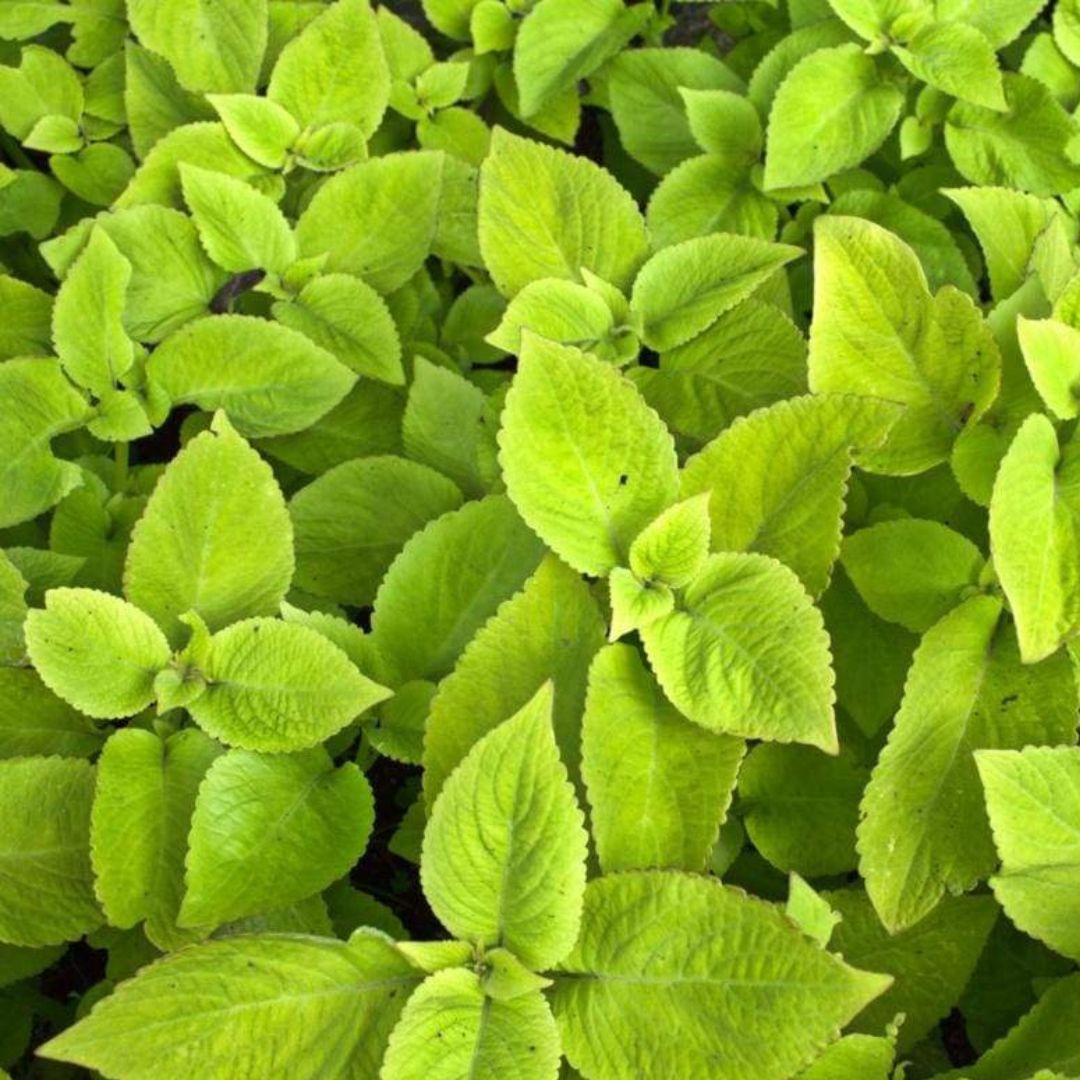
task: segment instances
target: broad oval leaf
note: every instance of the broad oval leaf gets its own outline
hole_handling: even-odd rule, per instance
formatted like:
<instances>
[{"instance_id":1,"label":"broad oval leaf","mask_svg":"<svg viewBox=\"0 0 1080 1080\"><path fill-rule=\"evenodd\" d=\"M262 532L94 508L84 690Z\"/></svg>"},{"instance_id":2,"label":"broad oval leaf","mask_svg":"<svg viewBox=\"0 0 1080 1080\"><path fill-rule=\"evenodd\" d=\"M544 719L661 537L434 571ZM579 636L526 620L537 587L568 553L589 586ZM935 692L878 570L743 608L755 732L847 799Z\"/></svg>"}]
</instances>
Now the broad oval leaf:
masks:
<instances>
[{"instance_id":1,"label":"broad oval leaf","mask_svg":"<svg viewBox=\"0 0 1080 1080\"><path fill-rule=\"evenodd\" d=\"M55 755L68 758L91 757L100 750L108 733L50 691L32 669L0 666L0 758L11 758Z\"/></svg>"}]
</instances>

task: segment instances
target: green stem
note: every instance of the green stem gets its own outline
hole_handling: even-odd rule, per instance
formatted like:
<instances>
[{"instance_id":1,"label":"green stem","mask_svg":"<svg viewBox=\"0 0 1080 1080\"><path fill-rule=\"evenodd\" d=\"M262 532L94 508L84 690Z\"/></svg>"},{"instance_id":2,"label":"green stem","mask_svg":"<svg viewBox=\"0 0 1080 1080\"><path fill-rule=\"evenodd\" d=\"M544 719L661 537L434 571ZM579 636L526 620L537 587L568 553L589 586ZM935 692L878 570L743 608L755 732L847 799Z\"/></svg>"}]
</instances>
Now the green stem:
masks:
<instances>
[{"instance_id":1,"label":"green stem","mask_svg":"<svg viewBox=\"0 0 1080 1080\"><path fill-rule=\"evenodd\" d=\"M114 488L117 493L121 492L125 489L128 477L129 459L129 444L125 442L116 442L114 452Z\"/></svg>"}]
</instances>

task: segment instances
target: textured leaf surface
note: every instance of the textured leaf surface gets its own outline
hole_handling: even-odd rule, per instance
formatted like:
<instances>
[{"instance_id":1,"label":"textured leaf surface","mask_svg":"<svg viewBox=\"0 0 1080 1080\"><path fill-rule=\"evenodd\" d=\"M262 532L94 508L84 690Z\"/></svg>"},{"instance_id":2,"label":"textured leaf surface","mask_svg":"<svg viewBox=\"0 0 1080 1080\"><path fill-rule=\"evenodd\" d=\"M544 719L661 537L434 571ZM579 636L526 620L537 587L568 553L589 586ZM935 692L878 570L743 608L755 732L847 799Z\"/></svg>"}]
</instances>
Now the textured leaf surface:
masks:
<instances>
[{"instance_id":1,"label":"textured leaf surface","mask_svg":"<svg viewBox=\"0 0 1080 1080\"><path fill-rule=\"evenodd\" d=\"M105 732L50 691L35 672L28 668L0 667L0 757L6 758L56 755L64 757L90 757L100 749L105 737Z\"/></svg>"},{"instance_id":2,"label":"textured leaf surface","mask_svg":"<svg viewBox=\"0 0 1080 1080\"><path fill-rule=\"evenodd\" d=\"M639 579L658 581L677 588L685 585L697 575L703 567L709 548L710 531L709 508L710 493L703 493L687 499L665 510L638 534L630 548L630 567Z\"/></svg>"},{"instance_id":3,"label":"textured leaf surface","mask_svg":"<svg viewBox=\"0 0 1080 1080\"><path fill-rule=\"evenodd\" d=\"M1017 323L1018 337L1028 371L1038 392L1054 416L1062 420L1074 419L1080 410L1075 388L1080 380L1080 330L1056 319L1030 320L1021 317Z\"/></svg>"}]
</instances>

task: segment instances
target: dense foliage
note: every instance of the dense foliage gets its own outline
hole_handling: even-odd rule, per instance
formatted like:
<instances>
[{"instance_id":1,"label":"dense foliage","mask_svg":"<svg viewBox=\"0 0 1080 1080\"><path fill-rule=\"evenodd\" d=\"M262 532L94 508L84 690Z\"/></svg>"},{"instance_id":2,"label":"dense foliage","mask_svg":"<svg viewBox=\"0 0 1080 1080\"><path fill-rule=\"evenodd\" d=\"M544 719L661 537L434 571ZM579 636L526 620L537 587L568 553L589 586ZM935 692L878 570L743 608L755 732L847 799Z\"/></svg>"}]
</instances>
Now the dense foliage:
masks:
<instances>
[{"instance_id":1,"label":"dense foliage","mask_svg":"<svg viewBox=\"0 0 1080 1080\"><path fill-rule=\"evenodd\" d=\"M0 1075L48 1080L95 1073L117 1080L891 1080L1066 1080L1080 1076L1080 752L1077 741L1080 610L1080 125L1080 2L1031 0L761 0L710 5L596 0L425 0L424 9L342 0L0 0Z\"/></svg>"}]
</instances>

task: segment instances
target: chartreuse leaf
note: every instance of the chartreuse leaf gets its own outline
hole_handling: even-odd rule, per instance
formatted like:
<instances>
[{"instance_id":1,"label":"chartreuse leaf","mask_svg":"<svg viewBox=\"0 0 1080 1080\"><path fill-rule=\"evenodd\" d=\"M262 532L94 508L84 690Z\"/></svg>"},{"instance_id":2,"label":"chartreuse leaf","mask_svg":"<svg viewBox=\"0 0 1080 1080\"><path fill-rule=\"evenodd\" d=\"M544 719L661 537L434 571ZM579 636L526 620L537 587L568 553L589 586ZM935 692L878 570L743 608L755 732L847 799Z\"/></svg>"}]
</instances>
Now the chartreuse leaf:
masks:
<instances>
[{"instance_id":1,"label":"chartreuse leaf","mask_svg":"<svg viewBox=\"0 0 1080 1080\"><path fill-rule=\"evenodd\" d=\"M754 550L782 560L796 572L808 590L815 596L824 591L839 549L846 491L855 453L865 454L882 443L900 414L896 404L844 395L796 397L738 419L684 465L680 485L684 497L708 491L713 549L724 551Z\"/></svg>"},{"instance_id":2,"label":"chartreuse leaf","mask_svg":"<svg viewBox=\"0 0 1080 1080\"><path fill-rule=\"evenodd\" d=\"M296 235L302 257L327 255L326 269L357 275L382 294L402 287L424 263L435 241L444 171L444 156L439 152L420 151L391 154L358 164L333 177L320 187L297 222Z\"/></svg>"},{"instance_id":3,"label":"chartreuse leaf","mask_svg":"<svg viewBox=\"0 0 1080 1080\"><path fill-rule=\"evenodd\" d=\"M130 728L111 735L98 762L96 790L91 818L91 850L96 892L110 925L127 929L144 920L146 936L163 951L172 951L203 936L178 929L176 919L184 892L184 863L191 818L200 784L222 747L195 728L184 729L163 740L149 731Z\"/></svg>"},{"instance_id":4,"label":"chartreuse leaf","mask_svg":"<svg viewBox=\"0 0 1080 1080\"><path fill-rule=\"evenodd\" d=\"M837 741L833 711L833 682L828 643L821 616L793 572L775 560L759 554L717 554L710 557L700 575L685 588L680 609L644 627L641 634L651 666L670 701L688 718L712 731L782 742L804 742L835 754Z\"/></svg>"},{"instance_id":5,"label":"chartreuse leaf","mask_svg":"<svg viewBox=\"0 0 1080 1080\"><path fill-rule=\"evenodd\" d=\"M342 400L357 378L331 354L300 333L269 321L246 315L222 315L197 320L169 337L152 354L147 365L148 377L176 404L195 404L207 411L223 408L238 431L249 438L285 434L305 429Z\"/></svg>"},{"instance_id":6,"label":"chartreuse leaf","mask_svg":"<svg viewBox=\"0 0 1080 1080\"><path fill-rule=\"evenodd\" d=\"M517 374L507 397L499 435L500 459L507 491L525 520L552 549L577 570L599 576L626 562L633 537L677 498L677 465L673 440L656 414L644 402L633 386L609 365L577 350L529 335L523 345Z\"/></svg>"},{"instance_id":7,"label":"chartreuse leaf","mask_svg":"<svg viewBox=\"0 0 1080 1080\"><path fill-rule=\"evenodd\" d=\"M495 129L490 151L480 171L479 236L484 263L498 289L509 298L533 281L550 277L579 280L582 267L622 289L627 288L648 251L644 223L631 196L607 172L589 160ZM529 190L529 200L521 199L522 190Z\"/></svg>"},{"instance_id":8,"label":"chartreuse leaf","mask_svg":"<svg viewBox=\"0 0 1080 1080\"><path fill-rule=\"evenodd\" d=\"M214 926L292 904L322 890L348 873L365 849L374 819L374 803L370 786L360 769L350 762L336 768L326 750L317 748L294 754L263 754L233 749L212 763L200 787L191 823L185 875L186 889L178 920L185 927Z\"/></svg>"},{"instance_id":9,"label":"chartreuse leaf","mask_svg":"<svg viewBox=\"0 0 1080 1080\"><path fill-rule=\"evenodd\" d=\"M798 62L779 86L769 117L764 183L767 189L787 188L815 183L862 162L881 146L899 119L904 100L903 92L859 45L845 44L816 50Z\"/></svg>"},{"instance_id":10,"label":"chartreuse leaf","mask_svg":"<svg viewBox=\"0 0 1080 1080\"><path fill-rule=\"evenodd\" d=\"M450 480L423 465L397 457L377 456L354 459L328 470L293 496L288 506L296 538L296 585L312 594L357 607L371 605L384 574L407 540L428 522L462 505L461 493Z\"/></svg>"},{"instance_id":11,"label":"chartreuse leaf","mask_svg":"<svg viewBox=\"0 0 1080 1080\"><path fill-rule=\"evenodd\" d=\"M184 198L191 212L204 248L217 265L233 273L259 269L280 274L294 262L297 256L296 242L284 214L271 199L240 179L189 164L180 164L180 174Z\"/></svg>"},{"instance_id":12,"label":"chartreuse leaf","mask_svg":"<svg viewBox=\"0 0 1080 1080\"><path fill-rule=\"evenodd\" d=\"M281 169L286 163L289 152L301 130L299 122L284 108L269 99L251 94L210 94L207 99L217 113L234 143L247 155L266 168Z\"/></svg>"},{"instance_id":13,"label":"chartreuse leaf","mask_svg":"<svg viewBox=\"0 0 1080 1080\"><path fill-rule=\"evenodd\" d=\"M844 1036L831 1045L805 1070L797 1074L796 1080L891 1080L894 1074L895 1043L892 1037L853 1034Z\"/></svg>"},{"instance_id":14,"label":"chartreuse leaf","mask_svg":"<svg viewBox=\"0 0 1080 1080\"><path fill-rule=\"evenodd\" d=\"M939 20L964 23L972 26L986 36L996 49L1013 42L1045 6L1034 0L999 0L991 6L979 0L938 0L936 13Z\"/></svg>"},{"instance_id":15,"label":"chartreuse leaf","mask_svg":"<svg viewBox=\"0 0 1080 1080\"><path fill-rule=\"evenodd\" d=\"M134 33L143 45L169 60L181 83L189 90L199 92L250 91L254 89L267 40L268 0L236 0L227 6L208 0L131 0L127 8L127 16Z\"/></svg>"},{"instance_id":16,"label":"chartreuse leaf","mask_svg":"<svg viewBox=\"0 0 1080 1080\"><path fill-rule=\"evenodd\" d=\"M630 567L639 579L659 582L678 588L688 584L702 569L709 550L710 529L709 508L711 492L703 492L666 509L637 535L630 547Z\"/></svg>"},{"instance_id":17,"label":"chartreuse leaf","mask_svg":"<svg viewBox=\"0 0 1080 1080\"><path fill-rule=\"evenodd\" d=\"M994 568L1016 620L1021 656L1029 664L1051 655L1080 624L1080 590L1075 579L1075 565L1080 551L1075 522L1080 443L1073 439L1059 449L1057 435L1049 419L1040 414L1030 415L1017 433L1003 459L994 484L990 507L990 539Z\"/></svg>"},{"instance_id":18,"label":"chartreuse leaf","mask_svg":"<svg viewBox=\"0 0 1080 1080\"><path fill-rule=\"evenodd\" d=\"M233 937L188 948L145 968L96 1005L90 1015L45 1045L44 1055L135 1080L181 1080L190 1076L193 1059L205 1080L226 1080L240 1069L252 1074L286 1074L298 1080L314 1080L334 1076L376 1076L391 1031L411 990L423 977L384 937L359 931L348 943L291 934L259 934Z\"/></svg>"},{"instance_id":19,"label":"chartreuse leaf","mask_svg":"<svg viewBox=\"0 0 1080 1080\"><path fill-rule=\"evenodd\" d=\"M29 668L0 666L0 758L7 758L56 755L66 757L90 757L101 748L106 732L54 694L42 683L39 676Z\"/></svg>"},{"instance_id":20,"label":"chartreuse leaf","mask_svg":"<svg viewBox=\"0 0 1080 1080\"><path fill-rule=\"evenodd\" d=\"M505 946L529 968L540 970L553 966L570 951L578 933L585 880L586 832L573 789L559 756L552 727L553 687L546 683L524 707L477 742L445 783L432 808L423 841L421 876L424 893L441 922L457 937L485 946Z\"/></svg>"},{"instance_id":21,"label":"chartreuse leaf","mask_svg":"<svg viewBox=\"0 0 1080 1080\"><path fill-rule=\"evenodd\" d=\"M750 296L760 285L782 266L803 254L799 248L732 234L716 233L664 248L647 261L634 281L630 308L635 319L640 320L642 341L655 350L668 350L686 342L709 327L719 316Z\"/></svg>"},{"instance_id":22,"label":"chartreuse leaf","mask_svg":"<svg viewBox=\"0 0 1080 1080\"><path fill-rule=\"evenodd\" d=\"M617 643L603 648L593 660L582 726L582 770L591 809L591 827L602 869L607 872L658 867L703 871L727 810L745 746L740 739L707 731L687 720L668 702L635 648Z\"/></svg>"},{"instance_id":23,"label":"chartreuse leaf","mask_svg":"<svg viewBox=\"0 0 1080 1080\"><path fill-rule=\"evenodd\" d=\"M292 527L282 494L270 468L218 413L210 429L194 437L166 467L132 533L124 571L124 587L127 598L152 616L176 646L183 635L180 617L193 610L213 632L243 617L275 614L293 575Z\"/></svg>"},{"instance_id":24,"label":"chartreuse leaf","mask_svg":"<svg viewBox=\"0 0 1080 1080\"><path fill-rule=\"evenodd\" d=\"M541 560L545 547L522 521L505 495L470 502L430 523L408 541L383 578L374 602L371 642L380 659L379 677L393 687L415 679L440 680L452 670L461 651L502 602L519 590Z\"/></svg>"},{"instance_id":25,"label":"chartreuse leaf","mask_svg":"<svg viewBox=\"0 0 1080 1080\"><path fill-rule=\"evenodd\" d=\"M999 911L991 896L946 896L918 925L891 935L881 924L864 890L848 888L824 893L823 897L841 917L830 943L850 964L882 971L894 977L893 986L854 1020L852 1030L865 1033L879 1032L901 1013L905 1016L897 1041L901 1054L915 1045L959 1000L972 975Z\"/></svg>"},{"instance_id":26,"label":"chartreuse leaf","mask_svg":"<svg viewBox=\"0 0 1080 1080\"><path fill-rule=\"evenodd\" d=\"M995 857L973 755L974 750L1074 741L1076 729L1076 686L1065 654L1037 666L1022 665L1011 625L1002 618L1002 604L997 598L979 595L968 599L929 630L916 651L898 716L863 797L858 840L861 873L882 923L892 932L914 926L948 893L968 891L993 870Z\"/></svg>"},{"instance_id":27,"label":"chartreuse leaf","mask_svg":"<svg viewBox=\"0 0 1080 1080\"><path fill-rule=\"evenodd\" d=\"M44 291L13 277L0 274L0 302L5 308L5 321L0 330L0 358L5 360L14 357L44 356L51 352L52 331L51 326L53 297ZM0 191L7 190L0 184Z\"/></svg>"},{"instance_id":28,"label":"chartreuse leaf","mask_svg":"<svg viewBox=\"0 0 1080 1080\"><path fill-rule=\"evenodd\" d=\"M58 362L44 359L15 359L0 364L0 409L5 419L0 426L0 529L26 521L51 508L82 482L82 471L73 463L55 458L49 445L55 436L79 427L89 418L90 409L86 401L65 378Z\"/></svg>"},{"instance_id":29,"label":"chartreuse leaf","mask_svg":"<svg viewBox=\"0 0 1080 1080\"><path fill-rule=\"evenodd\" d=\"M993 337L972 299L949 285L932 297L915 253L901 241L875 224L855 218L829 215L816 222L814 309L809 360L811 389L818 393L852 393L899 402L906 407L881 450L864 455L864 464L875 471L904 475L920 472L946 459L958 431L966 421L977 419L990 405L998 390L1000 355Z\"/></svg>"},{"instance_id":30,"label":"chartreuse leaf","mask_svg":"<svg viewBox=\"0 0 1080 1080\"><path fill-rule=\"evenodd\" d=\"M523 330L527 330L551 341L573 345L592 352L604 359L608 358L603 349L615 326L614 316L610 306L599 293L577 282L558 278L544 278L526 284L509 302L495 331L487 335L486 342L515 355L521 350Z\"/></svg>"},{"instance_id":31,"label":"chartreuse leaf","mask_svg":"<svg viewBox=\"0 0 1080 1080\"><path fill-rule=\"evenodd\" d=\"M524 706L544 682L550 680L554 689L553 724L562 759L576 777L581 741L581 721L589 664L604 640L604 624L596 602L583 579L549 553L515 596L505 601L466 646L452 673L443 680L431 702L424 739L424 793L430 808L447 779L479 740Z\"/></svg>"},{"instance_id":32,"label":"chartreuse leaf","mask_svg":"<svg viewBox=\"0 0 1080 1080\"><path fill-rule=\"evenodd\" d=\"M125 330L122 319L127 290L131 277L131 266L104 231L96 228L91 231L89 242L59 288L53 311L53 339L64 370L72 380L100 397L108 393L129 370L134 360L134 347Z\"/></svg>"},{"instance_id":33,"label":"chartreuse leaf","mask_svg":"<svg viewBox=\"0 0 1080 1080\"><path fill-rule=\"evenodd\" d=\"M401 363L401 347L396 326L386 304L375 290L363 280L350 274L332 273L315 276L292 299L275 303L272 312L278 321L304 334L357 374L400 386L405 381Z\"/></svg>"},{"instance_id":34,"label":"chartreuse leaf","mask_svg":"<svg viewBox=\"0 0 1080 1080\"><path fill-rule=\"evenodd\" d=\"M628 568L616 567L608 577L608 583L611 612L609 640L614 641L630 632L641 628L661 617L670 614L676 607L676 598L671 588L660 582L640 581Z\"/></svg>"},{"instance_id":35,"label":"chartreuse leaf","mask_svg":"<svg viewBox=\"0 0 1080 1080\"><path fill-rule=\"evenodd\" d=\"M1007 915L1020 929L1050 946L1055 951L1076 960L1080 956L1080 749L1073 747L1027 747L1021 750L981 750L976 756L995 844L1002 865L990 884Z\"/></svg>"},{"instance_id":36,"label":"chartreuse leaf","mask_svg":"<svg viewBox=\"0 0 1080 1080\"><path fill-rule=\"evenodd\" d=\"M1080 330L1057 319L1044 319L1036 320L1020 317L1017 321L1017 333L1027 369L1035 386L1046 405L1057 418L1064 420L1075 419L1080 413L1080 399L1076 396L1080 387Z\"/></svg>"},{"instance_id":37,"label":"chartreuse leaf","mask_svg":"<svg viewBox=\"0 0 1080 1080\"><path fill-rule=\"evenodd\" d=\"M481 983L484 993L497 1001L509 1001L528 995L537 990L546 989L552 985L552 980L529 970L506 948L497 948L484 953Z\"/></svg>"},{"instance_id":38,"label":"chartreuse leaf","mask_svg":"<svg viewBox=\"0 0 1080 1080\"><path fill-rule=\"evenodd\" d=\"M71 9L53 0L7 0L0 8L0 36L16 40L30 38L42 33L57 23L69 21L72 16Z\"/></svg>"},{"instance_id":39,"label":"chartreuse leaf","mask_svg":"<svg viewBox=\"0 0 1080 1080\"><path fill-rule=\"evenodd\" d=\"M792 873L789 877L789 891L784 913L806 934L818 942L823 948L827 947L836 926L843 918L830 907L829 902L817 893L798 874Z\"/></svg>"},{"instance_id":40,"label":"chartreuse leaf","mask_svg":"<svg viewBox=\"0 0 1080 1080\"><path fill-rule=\"evenodd\" d=\"M975 589L986 561L979 549L963 535L936 521L906 518L876 524L848 536L843 542L841 561L848 575L870 610L887 621L896 623L916 633L923 633L958 604L965 594Z\"/></svg>"},{"instance_id":41,"label":"chartreuse leaf","mask_svg":"<svg viewBox=\"0 0 1080 1080\"><path fill-rule=\"evenodd\" d=\"M559 1038L550 1007L538 989L508 1000L498 1000L485 995L479 974L463 968L450 968L434 973L411 995L390 1038L380 1075L383 1080L458 1080L462 1077L486 1078L513 1077L523 1080L550 1080L558 1074L561 1055Z\"/></svg>"},{"instance_id":42,"label":"chartreuse leaf","mask_svg":"<svg viewBox=\"0 0 1080 1080\"><path fill-rule=\"evenodd\" d=\"M163 633L148 615L117 597L86 588L61 588L47 592L44 609L30 610L24 627L29 655L43 682L55 693L90 717L106 719L132 716L152 702L154 677L170 660L170 648Z\"/></svg>"},{"instance_id":43,"label":"chartreuse leaf","mask_svg":"<svg viewBox=\"0 0 1080 1080\"><path fill-rule=\"evenodd\" d=\"M905 46L894 46L893 52L916 77L943 92L986 109L1002 112L1007 108L1001 74L993 46L978 28L959 22L944 23L932 21L915 32Z\"/></svg>"},{"instance_id":44,"label":"chartreuse leaf","mask_svg":"<svg viewBox=\"0 0 1080 1080\"><path fill-rule=\"evenodd\" d=\"M619 873L594 880L587 887L580 939L556 978L553 1004L568 1059L586 1075L622 1080L639 1078L642 1062L663 1060L664 1075L672 1080L745 1080L782 1080L810 1061L858 1012L890 986L890 977L854 970L807 938L775 907L707 878L668 871Z\"/></svg>"},{"instance_id":45,"label":"chartreuse leaf","mask_svg":"<svg viewBox=\"0 0 1080 1080\"><path fill-rule=\"evenodd\" d=\"M192 716L205 731L229 745L272 753L307 749L326 739L375 704L389 696L389 691L364 676L337 645L308 627L266 618L254 618L235 623L214 635L192 659L207 685L205 691L187 706Z\"/></svg>"},{"instance_id":46,"label":"chartreuse leaf","mask_svg":"<svg viewBox=\"0 0 1080 1080\"><path fill-rule=\"evenodd\" d=\"M27 581L5 553L0 552L0 665L16 664L25 657L25 644L23 634L23 626L28 610L26 595L28 587Z\"/></svg>"},{"instance_id":47,"label":"chartreuse leaf","mask_svg":"<svg viewBox=\"0 0 1080 1080\"><path fill-rule=\"evenodd\" d=\"M0 940L10 944L38 947L76 940L101 924L102 918L95 901L89 847L90 816L94 790L94 769L85 761L53 756L22 758L0 762L0 815L5 824L0 834Z\"/></svg>"}]
</instances>

